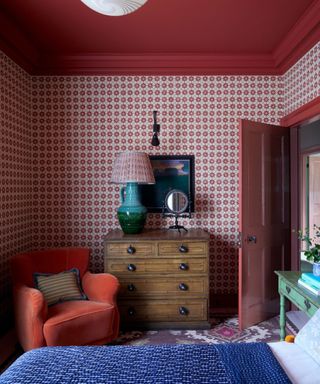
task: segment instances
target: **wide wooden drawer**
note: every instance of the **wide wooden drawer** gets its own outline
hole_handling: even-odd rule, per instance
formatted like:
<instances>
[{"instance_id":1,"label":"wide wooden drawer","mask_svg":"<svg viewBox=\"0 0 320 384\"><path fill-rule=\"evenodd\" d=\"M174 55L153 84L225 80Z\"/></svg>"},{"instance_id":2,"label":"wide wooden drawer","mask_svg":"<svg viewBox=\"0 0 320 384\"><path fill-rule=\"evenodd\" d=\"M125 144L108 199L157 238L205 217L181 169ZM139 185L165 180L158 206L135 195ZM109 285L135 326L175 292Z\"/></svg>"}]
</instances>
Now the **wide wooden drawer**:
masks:
<instances>
[{"instance_id":1,"label":"wide wooden drawer","mask_svg":"<svg viewBox=\"0 0 320 384\"><path fill-rule=\"evenodd\" d=\"M163 297L167 295L171 297L179 296L183 297L194 296L206 296L208 289L208 281L207 277L197 277L181 276L181 278L177 277L173 278L160 278L154 277L146 279L136 278L131 278L120 279L121 288L120 289L119 298L125 298L127 299L131 297L136 298L140 298L152 296L153 297Z\"/></svg>"},{"instance_id":2,"label":"wide wooden drawer","mask_svg":"<svg viewBox=\"0 0 320 384\"><path fill-rule=\"evenodd\" d=\"M125 322L146 321L177 321L181 322L186 321L207 320L207 299L199 300L182 300L140 300L124 302L121 301L119 306L120 312L120 316Z\"/></svg>"},{"instance_id":3,"label":"wide wooden drawer","mask_svg":"<svg viewBox=\"0 0 320 384\"><path fill-rule=\"evenodd\" d=\"M130 256L139 257L149 257L156 256L156 244L151 242L127 242L123 243L106 243L106 255L109 257L126 257Z\"/></svg>"},{"instance_id":4,"label":"wide wooden drawer","mask_svg":"<svg viewBox=\"0 0 320 384\"><path fill-rule=\"evenodd\" d=\"M181 256L181 254L186 254L191 256L196 255L194 256L200 255L205 256L207 253L207 242L191 241L193 242L175 242L172 241L168 242L158 242L158 251L160 256L164 256L168 255L173 256Z\"/></svg>"},{"instance_id":5,"label":"wide wooden drawer","mask_svg":"<svg viewBox=\"0 0 320 384\"><path fill-rule=\"evenodd\" d=\"M307 298L301 293L292 286L285 281L281 279L279 283L279 292L289 298L290 301L294 304L300 309L310 316L310 317L314 315L318 308Z\"/></svg>"},{"instance_id":6,"label":"wide wooden drawer","mask_svg":"<svg viewBox=\"0 0 320 384\"><path fill-rule=\"evenodd\" d=\"M105 260L105 270L110 273L119 274L129 274L133 276L143 273L165 273L186 275L192 273L205 273L207 270L207 259L203 258L177 258L173 259L168 258L158 259L141 259L127 258L126 260L114 259L109 259Z\"/></svg>"}]
</instances>

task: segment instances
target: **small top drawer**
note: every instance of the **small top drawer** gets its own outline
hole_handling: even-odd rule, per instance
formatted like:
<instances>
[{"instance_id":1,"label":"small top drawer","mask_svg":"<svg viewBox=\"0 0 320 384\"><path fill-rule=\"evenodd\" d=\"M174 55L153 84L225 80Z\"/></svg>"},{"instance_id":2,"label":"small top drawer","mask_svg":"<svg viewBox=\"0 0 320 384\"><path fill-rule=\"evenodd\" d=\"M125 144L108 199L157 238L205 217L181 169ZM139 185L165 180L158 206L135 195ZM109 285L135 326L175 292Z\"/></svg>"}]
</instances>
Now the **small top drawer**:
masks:
<instances>
[{"instance_id":1,"label":"small top drawer","mask_svg":"<svg viewBox=\"0 0 320 384\"><path fill-rule=\"evenodd\" d=\"M162 256L173 255L177 255L181 256L183 254L187 254L193 256L199 255L204 256L207 254L207 242L196 242L198 241L190 242L185 242L181 241L179 242L175 242L169 241L171 242L159 242L159 255Z\"/></svg>"},{"instance_id":2,"label":"small top drawer","mask_svg":"<svg viewBox=\"0 0 320 384\"><path fill-rule=\"evenodd\" d=\"M143 242L125 242L121 243L106 243L106 255L114 257L126 257L130 256L141 257L152 257L156 255L156 250L155 243Z\"/></svg>"},{"instance_id":3,"label":"small top drawer","mask_svg":"<svg viewBox=\"0 0 320 384\"><path fill-rule=\"evenodd\" d=\"M308 315L313 316L315 312L316 312L318 308L307 298L303 290L303 293L299 292L300 288L296 289L292 287L283 280L281 278L280 283L280 293L281 293L288 297L293 304L294 304Z\"/></svg>"}]
</instances>

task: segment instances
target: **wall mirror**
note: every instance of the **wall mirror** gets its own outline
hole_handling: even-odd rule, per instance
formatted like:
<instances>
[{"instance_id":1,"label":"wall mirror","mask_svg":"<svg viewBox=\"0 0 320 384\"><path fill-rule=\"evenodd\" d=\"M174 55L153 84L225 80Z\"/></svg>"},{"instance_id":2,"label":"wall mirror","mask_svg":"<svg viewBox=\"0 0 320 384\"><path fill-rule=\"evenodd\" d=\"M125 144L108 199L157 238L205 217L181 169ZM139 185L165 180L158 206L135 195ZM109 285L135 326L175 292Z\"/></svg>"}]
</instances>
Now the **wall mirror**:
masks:
<instances>
[{"instance_id":1,"label":"wall mirror","mask_svg":"<svg viewBox=\"0 0 320 384\"><path fill-rule=\"evenodd\" d=\"M175 217L175 224L169 227L169 229L176 229L180 232L181 229L187 232L187 229L183 226L178 224L178 218L191 218L191 213L189 201L189 197L182 191L177 189L170 190L166 195L164 202L163 209L163 217ZM188 214L184 213L188 211ZM186 210L189 208L189 211Z\"/></svg>"}]
</instances>

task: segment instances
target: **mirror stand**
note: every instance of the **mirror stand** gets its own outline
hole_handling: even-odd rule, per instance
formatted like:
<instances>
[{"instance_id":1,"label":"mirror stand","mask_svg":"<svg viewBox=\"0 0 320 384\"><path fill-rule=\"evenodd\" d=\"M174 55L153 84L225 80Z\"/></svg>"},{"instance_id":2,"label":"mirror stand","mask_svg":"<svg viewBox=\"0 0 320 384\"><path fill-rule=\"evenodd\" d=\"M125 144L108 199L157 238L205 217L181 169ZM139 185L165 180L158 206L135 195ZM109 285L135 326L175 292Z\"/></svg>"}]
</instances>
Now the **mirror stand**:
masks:
<instances>
[{"instance_id":1,"label":"mirror stand","mask_svg":"<svg viewBox=\"0 0 320 384\"><path fill-rule=\"evenodd\" d=\"M190 195L189 197L183 192L179 190L170 190L167 194L165 200L163 204L162 213L162 217L174 217L175 221L174 225L169 226L168 230L169 229L179 230L177 231L181 234L181 230L188 231L183 225L179 225L178 218L191 218L191 212ZM188 206L189 213L185 214Z\"/></svg>"},{"instance_id":2,"label":"mirror stand","mask_svg":"<svg viewBox=\"0 0 320 384\"><path fill-rule=\"evenodd\" d=\"M181 216L175 215L175 224L168 227L170 228L167 229L177 229L179 233L181 228L182 229L187 232L189 231L182 225L179 225L178 222L178 217L189 217L187 216Z\"/></svg>"}]
</instances>

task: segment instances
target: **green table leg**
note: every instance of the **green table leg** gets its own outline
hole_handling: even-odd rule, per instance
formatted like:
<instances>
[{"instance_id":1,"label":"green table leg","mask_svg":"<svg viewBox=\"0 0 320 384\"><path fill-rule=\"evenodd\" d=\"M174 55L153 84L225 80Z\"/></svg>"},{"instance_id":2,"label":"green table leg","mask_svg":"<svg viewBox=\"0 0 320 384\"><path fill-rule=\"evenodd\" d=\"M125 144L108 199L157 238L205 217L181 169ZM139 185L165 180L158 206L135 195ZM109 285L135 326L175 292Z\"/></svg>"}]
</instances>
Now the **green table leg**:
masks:
<instances>
[{"instance_id":1,"label":"green table leg","mask_svg":"<svg viewBox=\"0 0 320 384\"><path fill-rule=\"evenodd\" d=\"M285 304L285 296L281 294L280 295L280 341L283 341L285 338L286 334L285 329L286 325L286 321Z\"/></svg>"}]
</instances>

